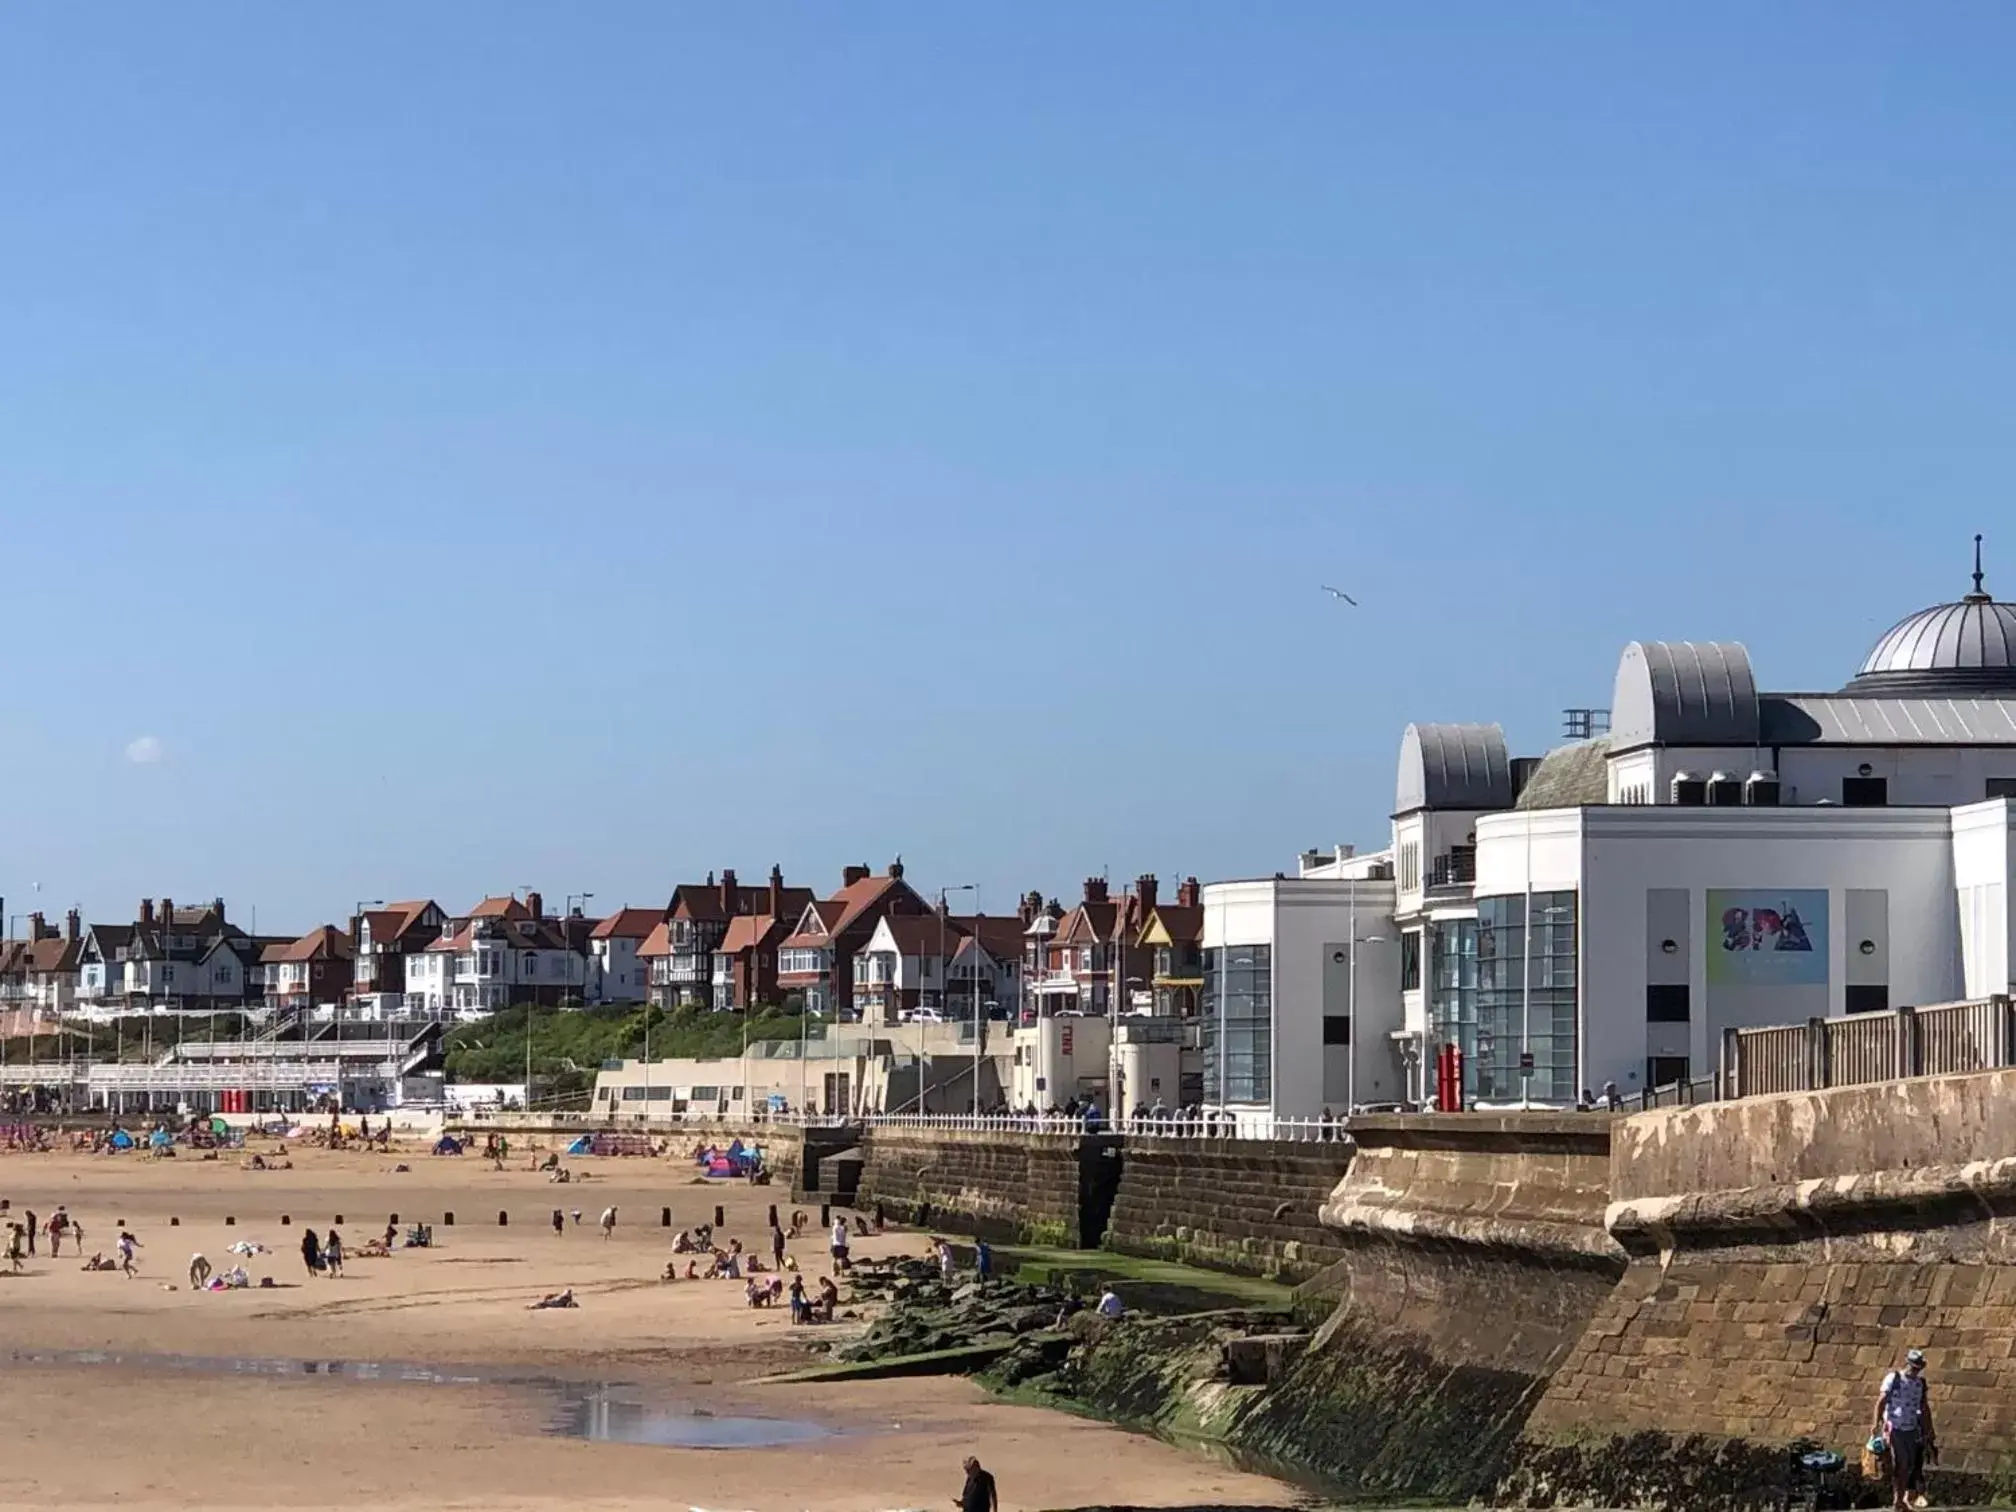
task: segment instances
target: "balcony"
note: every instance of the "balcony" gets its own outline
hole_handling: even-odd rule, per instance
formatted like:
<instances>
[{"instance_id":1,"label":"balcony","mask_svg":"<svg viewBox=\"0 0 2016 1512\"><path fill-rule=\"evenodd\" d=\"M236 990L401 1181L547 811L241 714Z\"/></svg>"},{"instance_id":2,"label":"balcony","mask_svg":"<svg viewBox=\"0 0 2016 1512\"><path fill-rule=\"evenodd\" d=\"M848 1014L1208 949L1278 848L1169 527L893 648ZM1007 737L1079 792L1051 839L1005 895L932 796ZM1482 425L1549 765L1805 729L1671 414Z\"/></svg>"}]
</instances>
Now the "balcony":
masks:
<instances>
[{"instance_id":1,"label":"balcony","mask_svg":"<svg viewBox=\"0 0 2016 1512\"><path fill-rule=\"evenodd\" d=\"M1431 859L1425 879L1426 890L1430 892L1459 892L1467 894L1476 881L1476 852L1474 847L1454 847L1448 852Z\"/></svg>"}]
</instances>

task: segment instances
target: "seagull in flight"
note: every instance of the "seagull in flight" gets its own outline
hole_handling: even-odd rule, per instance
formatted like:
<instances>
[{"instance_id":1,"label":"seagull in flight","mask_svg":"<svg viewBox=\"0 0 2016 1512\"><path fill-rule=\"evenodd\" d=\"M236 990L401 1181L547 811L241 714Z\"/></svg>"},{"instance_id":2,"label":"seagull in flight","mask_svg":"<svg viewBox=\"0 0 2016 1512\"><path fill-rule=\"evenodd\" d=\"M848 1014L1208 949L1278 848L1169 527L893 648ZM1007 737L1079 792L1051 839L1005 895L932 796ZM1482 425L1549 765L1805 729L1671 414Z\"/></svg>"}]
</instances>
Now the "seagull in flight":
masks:
<instances>
[{"instance_id":1,"label":"seagull in flight","mask_svg":"<svg viewBox=\"0 0 2016 1512\"><path fill-rule=\"evenodd\" d=\"M1340 600L1355 607L1359 606L1358 601L1350 595L1335 587L1328 585L1321 585L1323 591Z\"/></svg>"}]
</instances>

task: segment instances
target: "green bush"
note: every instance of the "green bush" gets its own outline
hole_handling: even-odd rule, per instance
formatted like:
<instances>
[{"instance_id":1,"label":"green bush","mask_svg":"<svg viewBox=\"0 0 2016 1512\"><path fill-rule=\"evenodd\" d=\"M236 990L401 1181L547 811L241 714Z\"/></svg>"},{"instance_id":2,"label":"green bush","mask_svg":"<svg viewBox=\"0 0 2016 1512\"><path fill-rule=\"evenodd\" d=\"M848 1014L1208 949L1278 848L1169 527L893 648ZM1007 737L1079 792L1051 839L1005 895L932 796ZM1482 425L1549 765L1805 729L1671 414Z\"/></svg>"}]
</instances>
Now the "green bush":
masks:
<instances>
[{"instance_id":1,"label":"green bush","mask_svg":"<svg viewBox=\"0 0 2016 1512\"><path fill-rule=\"evenodd\" d=\"M451 1081L514 1083L525 1076L527 1011L531 1019L533 1073L557 1093L590 1085L604 1060L640 1058L644 1053L648 1027L649 1049L652 1059L734 1057L744 1045L745 1017L742 1013L647 1009L640 1005L604 1005L575 1011L512 1006L452 1030L446 1040L446 1070ZM761 1005L746 1020L748 1041L794 1039L802 1032L800 1018Z\"/></svg>"}]
</instances>

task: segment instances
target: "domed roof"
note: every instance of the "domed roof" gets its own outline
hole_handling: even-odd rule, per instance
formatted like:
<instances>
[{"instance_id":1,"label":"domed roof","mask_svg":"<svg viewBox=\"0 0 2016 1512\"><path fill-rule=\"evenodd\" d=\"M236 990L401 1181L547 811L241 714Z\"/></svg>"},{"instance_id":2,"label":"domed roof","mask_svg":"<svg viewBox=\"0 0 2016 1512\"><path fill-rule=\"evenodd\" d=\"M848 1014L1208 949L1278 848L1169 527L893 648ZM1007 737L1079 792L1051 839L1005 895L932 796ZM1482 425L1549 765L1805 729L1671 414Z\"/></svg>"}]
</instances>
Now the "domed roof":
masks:
<instances>
[{"instance_id":1,"label":"domed roof","mask_svg":"<svg viewBox=\"0 0 2016 1512\"><path fill-rule=\"evenodd\" d=\"M1922 609L1896 624L1880 638L1844 692L1866 694L1953 695L2016 694L2016 604L1998 602L1983 589L1979 536L1975 537L1974 590L1958 601Z\"/></svg>"}]
</instances>

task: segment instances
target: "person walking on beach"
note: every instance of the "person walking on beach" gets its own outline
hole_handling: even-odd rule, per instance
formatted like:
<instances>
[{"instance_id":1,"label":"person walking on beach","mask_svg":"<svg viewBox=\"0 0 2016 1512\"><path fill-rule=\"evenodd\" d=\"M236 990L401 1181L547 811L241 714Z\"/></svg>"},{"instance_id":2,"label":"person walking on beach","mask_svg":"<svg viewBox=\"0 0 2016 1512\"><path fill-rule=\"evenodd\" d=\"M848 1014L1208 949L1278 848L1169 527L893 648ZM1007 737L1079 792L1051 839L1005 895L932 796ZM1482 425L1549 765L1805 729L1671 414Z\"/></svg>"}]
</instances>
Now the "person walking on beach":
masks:
<instances>
[{"instance_id":1,"label":"person walking on beach","mask_svg":"<svg viewBox=\"0 0 2016 1512\"><path fill-rule=\"evenodd\" d=\"M774 1269L781 1273L783 1269L786 1252L786 1235L781 1225L773 1222L771 1227L770 1242Z\"/></svg>"},{"instance_id":2,"label":"person walking on beach","mask_svg":"<svg viewBox=\"0 0 2016 1512\"><path fill-rule=\"evenodd\" d=\"M606 1242L612 1236L616 1221L616 1207L612 1205L602 1211L599 1222L602 1236Z\"/></svg>"},{"instance_id":3,"label":"person walking on beach","mask_svg":"<svg viewBox=\"0 0 2016 1512\"><path fill-rule=\"evenodd\" d=\"M58 1258L60 1243L69 1228L70 1221L64 1207L60 1205L48 1221L46 1231L50 1246L50 1258ZM81 1253L81 1237L78 1247Z\"/></svg>"},{"instance_id":4,"label":"person walking on beach","mask_svg":"<svg viewBox=\"0 0 2016 1512\"><path fill-rule=\"evenodd\" d=\"M966 1478L962 1492L954 1504L963 1512L999 1512L998 1494L994 1477L982 1467L976 1457L968 1456L963 1463Z\"/></svg>"},{"instance_id":5,"label":"person walking on beach","mask_svg":"<svg viewBox=\"0 0 2016 1512\"><path fill-rule=\"evenodd\" d=\"M317 1235L313 1228L306 1228L303 1233L301 1244L302 1257L309 1279L314 1279L322 1272L323 1260Z\"/></svg>"},{"instance_id":6,"label":"person walking on beach","mask_svg":"<svg viewBox=\"0 0 2016 1512\"><path fill-rule=\"evenodd\" d=\"M333 1227L328 1233L323 1252L324 1265L329 1277L333 1279L341 1277L344 1254L341 1236Z\"/></svg>"},{"instance_id":7,"label":"person walking on beach","mask_svg":"<svg viewBox=\"0 0 2016 1512\"><path fill-rule=\"evenodd\" d=\"M137 1267L135 1261L135 1252L140 1243L132 1233L122 1228L118 1233L117 1246L120 1259L120 1270L130 1278L137 1276Z\"/></svg>"},{"instance_id":8,"label":"person walking on beach","mask_svg":"<svg viewBox=\"0 0 2016 1512\"><path fill-rule=\"evenodd\" d=\"M36 1253L37 1215L33 1210L28 1210L25 1214L25 1225L27 1253L32 1258Z\"/></svg>"},{"instance_id":9,"label":"person walking on beach","mask_svg":"<svg viewBox=\"0 0 2016 1512\"><path fill-rule=\"evenodd\" d=\"M1936 1459L1937 1449L1928 1385L1924 1377L1925 1357L1921 1349L1908 1349L1903 1369L1887 1372L1882 1381L1876 1405L1874 1431L1884 1439L1890 1459L1894 1512L1903 1512L1914 1504L1913 1493L1921 1493L1914 1503L1922 1506L1924 1462L1928 1453Z\"/></svg>"},{"instance_id":10,"label":"person walking on beach","mask_svg":"<svg viewBox=\"0 0 2016 1512\"><path fill-rule=\"evenodd\" d=\"M849 1230L844 1217L836 1217L833 1222L830 1237L830 1254L834 1268L838 1271L844 1272L849 1269Z\"/></svg>"}]
</instances>

